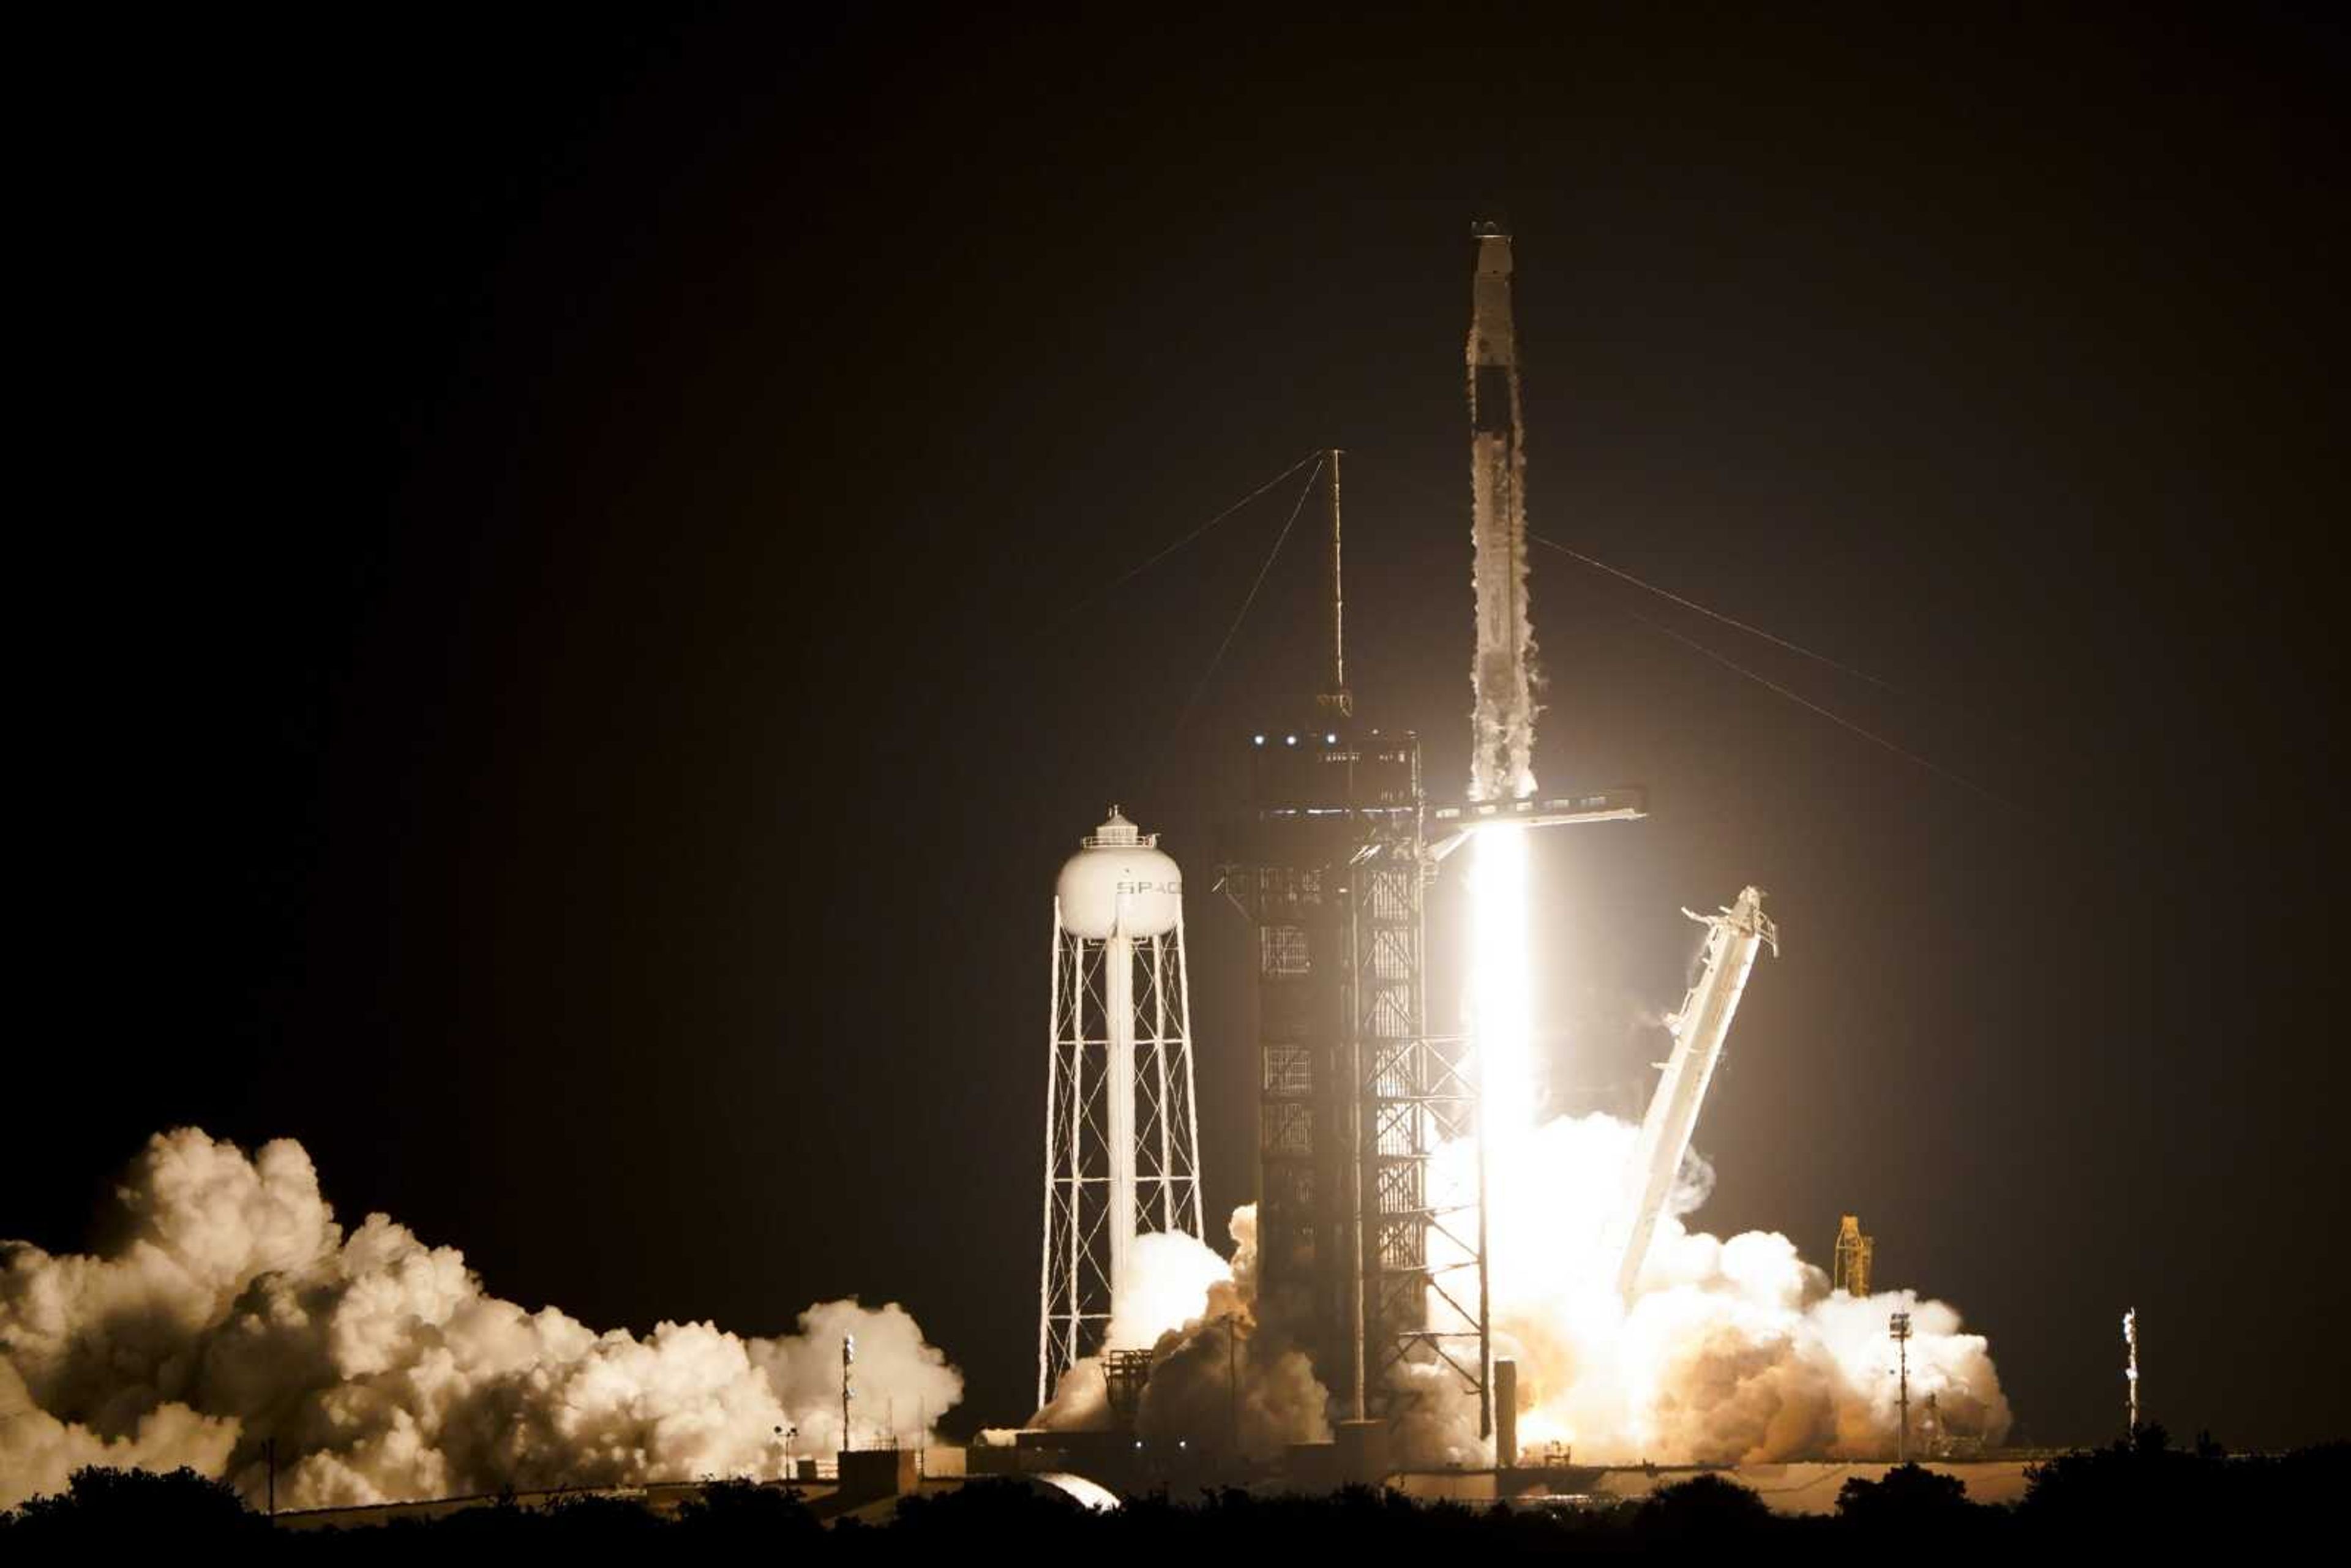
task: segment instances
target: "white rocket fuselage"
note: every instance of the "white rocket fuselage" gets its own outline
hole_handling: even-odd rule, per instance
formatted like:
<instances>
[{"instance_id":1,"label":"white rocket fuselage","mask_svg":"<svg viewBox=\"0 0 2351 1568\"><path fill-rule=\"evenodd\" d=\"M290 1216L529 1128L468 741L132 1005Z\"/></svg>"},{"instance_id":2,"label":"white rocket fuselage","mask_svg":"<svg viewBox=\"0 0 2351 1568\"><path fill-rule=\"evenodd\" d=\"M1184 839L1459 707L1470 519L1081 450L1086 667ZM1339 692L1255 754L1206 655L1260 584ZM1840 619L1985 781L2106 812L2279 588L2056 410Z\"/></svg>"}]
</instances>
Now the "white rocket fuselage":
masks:
<instances>
[{"instance_id":1,"label":"white rocket fuselage","mask_svg":"<svg viewBox=\"0 0 2351 1568\"><path fill-rule=\"evenodd\" d=\"M1468 796L1473 800L1524 799L1537 788L1531 766L1534 716L1531 667L1533 645L1527 598L1528 564L1523 486L1522 423L1511 298L1512 256L1510 237L1489 225L1480 226L1468 350L1468 391L1472 432L1474 580L1478 640L1473 672L1473 755Z\"/></svg>"},{"instance_id":2,"label":"white rocket fuselage","mask_svg":"<svg viewBox=\"0 0 2351 1568\"><path fill-rule=\"evenodd\" d=\"M1692 1137L1708 1089L1760 946L1768 941L1777 952L1777 927L1761 911L1761 892L1752 886L1744 889L1733 906L1712 917L1684 912L1710 928L1702 974L1673 1021L1674 1045L1643 1123L1629 1171L1625 1207L1616 1228L1623 1239L1617 1281L1619 1294L1629 1299Z\"/></svg>"}]
</instances>

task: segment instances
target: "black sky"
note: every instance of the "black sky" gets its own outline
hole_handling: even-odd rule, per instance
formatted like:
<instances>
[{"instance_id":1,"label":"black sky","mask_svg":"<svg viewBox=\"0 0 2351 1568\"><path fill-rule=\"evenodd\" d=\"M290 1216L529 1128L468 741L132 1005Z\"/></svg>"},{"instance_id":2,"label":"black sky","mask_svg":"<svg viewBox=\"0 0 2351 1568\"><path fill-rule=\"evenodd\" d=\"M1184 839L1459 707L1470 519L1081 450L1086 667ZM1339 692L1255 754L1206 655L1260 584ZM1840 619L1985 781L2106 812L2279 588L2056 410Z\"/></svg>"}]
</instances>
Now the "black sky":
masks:
<instances>
[{"instance_id":1,"label":"black sky","mask_svg":"<svg viewBox=\"0 0 2351 1568\"><path fill-rule=\"evenodd\" d=\"M1951 19L1547 9L1307 25L1253 11L1176 23L706 12L689 21L440 17L28 38L16 218L17 768L29 867L0 1232L79 1246L106 1177L159 1127L304 1142L346 1219L378 1207L465 1251L496 1291L610 1325L693 1316L770 1333L812 1299L902 1299L971 1376L969 1419L1018 1420L1030 1377L1050 875L1113 800L1188 865L1209 1208L1222 1215L1251 1181L1244 930L1207 893L1224 760L1309 689L1310 556L1290 552L1187 726L1169 732L1288 508L1271 497L1114 595L1097 589L1314 446L1347 447L1352 674L1366 722L1417 727L1441 788L1466 771L1469 598L1462 361L1472 219L1503 213L1517 233L1533 523L1541 532L1881 675L1896 693L1836 675L1543 553L1533 595L1549 692L1538 764L1547 784L1647 782L1654 819L1543 845L1547 987L1565 1079L1621 1086L1656 1051L1634 1020L1677 1002L1696 933L1677 912L1764 885L1788 943L1758 974L1698 1140L1719 1173L1708 1228L1785 1229L1818 1260L1847 1207L1880 1237L1880 1276L1952 1300L1988 1334L2029 1439L2102 1439L2119 1420L2118 1313L2141 1309L2153 1415L2247 1445L2340 1436L2345 1304L2336 530L2345 493L2343 34L2247 7L2105 21L1971 7ZM1634 616L1665 623L1983 785L1997 804L1877 749L1692 653Z\"/></svg>"}]
</instances>

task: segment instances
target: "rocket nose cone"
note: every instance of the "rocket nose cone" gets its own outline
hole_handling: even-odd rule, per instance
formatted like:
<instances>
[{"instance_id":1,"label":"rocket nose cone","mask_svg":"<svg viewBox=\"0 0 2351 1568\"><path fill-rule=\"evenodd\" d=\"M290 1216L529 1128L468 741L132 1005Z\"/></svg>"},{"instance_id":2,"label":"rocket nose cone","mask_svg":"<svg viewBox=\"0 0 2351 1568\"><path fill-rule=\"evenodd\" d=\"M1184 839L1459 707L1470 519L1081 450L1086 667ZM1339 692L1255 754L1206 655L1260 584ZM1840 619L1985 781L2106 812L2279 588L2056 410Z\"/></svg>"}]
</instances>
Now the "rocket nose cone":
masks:
<instances>
[{"instance_id":1,"label":"rocket nose cone","mask_svg":"<svg viewBox=\"0 0 2351 1568\"><path fill-rule=\"evenodd\" d=\"M1480 225L1478 238L1477 275L1481 277L1508 277L1512 272L1511 238L1494 225Z\"/></svg>"}]
</instances>

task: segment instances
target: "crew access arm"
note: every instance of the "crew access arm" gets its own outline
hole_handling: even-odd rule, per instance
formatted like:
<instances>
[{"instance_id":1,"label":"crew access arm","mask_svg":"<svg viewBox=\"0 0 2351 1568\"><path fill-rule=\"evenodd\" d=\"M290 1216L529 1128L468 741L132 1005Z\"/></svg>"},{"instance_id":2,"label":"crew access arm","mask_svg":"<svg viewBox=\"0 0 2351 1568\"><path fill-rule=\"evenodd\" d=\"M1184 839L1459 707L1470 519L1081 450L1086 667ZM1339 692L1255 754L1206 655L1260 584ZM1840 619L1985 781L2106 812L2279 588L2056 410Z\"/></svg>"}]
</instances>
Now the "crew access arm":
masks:
<instances>
[{"instance_id":1,"label":"crew access arm","mask_svg":"<svg viewBox=\"0 0 2351 1568\"><path fill-rule=\"evenodd\" d=\"M1671 1021L1675 1043L1643 1124L1629 1172L1626 1207L1616 1229L1624 1237L1617 1283L1620 1296L1629 1299L1693 1134L1702 1103L1759 948L1767 942L1778 953L1777 927L1761 910L1761 891L1750 885L1731 906L1710 917L1684 909L1688 917L1710 927L1701 976Z\"/></svg>"}]
</instances>

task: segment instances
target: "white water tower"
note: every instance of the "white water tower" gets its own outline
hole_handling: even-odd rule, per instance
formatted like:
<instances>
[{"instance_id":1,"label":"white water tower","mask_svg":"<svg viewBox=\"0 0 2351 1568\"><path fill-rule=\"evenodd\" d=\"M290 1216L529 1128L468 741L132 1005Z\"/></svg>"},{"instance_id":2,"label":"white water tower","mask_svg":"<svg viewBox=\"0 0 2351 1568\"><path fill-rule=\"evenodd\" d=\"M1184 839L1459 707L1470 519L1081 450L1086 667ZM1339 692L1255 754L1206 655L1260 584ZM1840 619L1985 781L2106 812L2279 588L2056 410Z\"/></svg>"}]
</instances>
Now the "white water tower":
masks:
<instances>
[{"instance_id":1,"label":"white water tower","mask_svg":"<svg viewBox=\"0 0 2351 1568\"><path fill-rule=\"evenodd\" d=\"M1113 807L1109 818L1061 867L1056 884L1051 965L1051 1043L1046 1138L1038 1400L1041 1408L1071 1363L1107 1348L1104 1343L1139 1234L1179 1231L1203 1239L1179 866Z\"/></svg>"}]
</instances>

